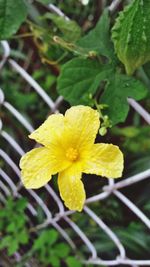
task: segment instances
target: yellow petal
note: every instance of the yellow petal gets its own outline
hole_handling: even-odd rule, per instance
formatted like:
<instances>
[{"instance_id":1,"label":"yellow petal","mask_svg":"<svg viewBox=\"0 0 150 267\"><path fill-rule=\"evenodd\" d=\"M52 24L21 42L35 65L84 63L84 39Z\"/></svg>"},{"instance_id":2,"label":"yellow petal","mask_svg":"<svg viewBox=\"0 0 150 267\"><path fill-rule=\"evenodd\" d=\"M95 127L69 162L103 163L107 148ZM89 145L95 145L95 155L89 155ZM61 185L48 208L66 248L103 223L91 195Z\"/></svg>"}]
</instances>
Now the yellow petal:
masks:
<instances>
[{"instance_id":1,"label":"yellow petal","mask_svg":"<svg viewBox=\"0 0 150 267\"><path fill-rule=\"evenodd\" d=\"M118 178L122 176L123 166L123 155L118 146L117 146L110 144L106 144L100 143L102 144L94 144L90 154L90 157L86 164L86 168L82 171L86 173L94 174L107 177L108 178Z\"/></svg>"},{"instance_id":2,"label":"yellow petal","mask_svg":"<svg viewBox=\"0 0 150 267\"><path fill-rule=\"evenodd\" d=\"M71 168L59 173L58 180L58 184L60 192L61 197L64 201L66 206L71 210L75 210L80 211L84 208L83 207L85 200L85 192L83 184L80 178L81 178L81 173L76 172L75 173L73 168Z\"/></svg>"},{"instance_id":3,"label":"yellow petal","mask_svg":"<svg viewBox=\"0 0 150 267\"><path fill-rule=\"evenodd\" d=\"M89 148L93 145L99 126L100 122L99 121L99 113L95 110L89 107L85 106L77 106L71 108L66 112L65 117L60 114L51 115L40 127L29 136L31 138L42 144L53 151L54 157L61 161L65 160L74 159L76 154L76 157L80 162L84 160L89 152Z\"/></svg>"},{"instance_id":4,"label":"yellow petal","mask_svg":"<svg viewBox=\"0 0 150 267\"><path fill-rule=\"evenodd\" d=\"M65 116L66 122L68 123L70 130L72 133L74 142L76 142L76 147L79 146L81 150L86 149L89 145L93 144L96 137L96 135L100 126L99 113L95 110L87 106L76 106L72 107L66 111Z\"/></svg>"},{"instance_id":5,"label":"yellow petal","mask_svg":"<svg viewBox=\"0 0 150 267\"><path fill-rule=\"evenodd\" d=\"M32 133L29 136L30 138L35 140L41 144L42 144L47 147L48 147L52 144L54 144L54 143L59 145L59 140L61 136L64 129L64 116L61 114L52 114L54 115L50 115L44 123L37 129Z\"/></svg>"},{"instance_id":6,"label":"yellow petal","mask_svg":"<svg viewBox=\"0 0 150 267\"><path fill-rule=\"evenodd\" d=\"M33 188L33 189L42 187L44 185L51 179L51 175L63 170L68 166L68 162L62 160L62 161L57 160L57 157L54 156L50 150L44 147L40 147L42 148L38 148L34 149L27 153L21 158L20 163L20 168L22 169L21 174L21 178L23 183L26 188Z\"/></svg>"}]
</instances>

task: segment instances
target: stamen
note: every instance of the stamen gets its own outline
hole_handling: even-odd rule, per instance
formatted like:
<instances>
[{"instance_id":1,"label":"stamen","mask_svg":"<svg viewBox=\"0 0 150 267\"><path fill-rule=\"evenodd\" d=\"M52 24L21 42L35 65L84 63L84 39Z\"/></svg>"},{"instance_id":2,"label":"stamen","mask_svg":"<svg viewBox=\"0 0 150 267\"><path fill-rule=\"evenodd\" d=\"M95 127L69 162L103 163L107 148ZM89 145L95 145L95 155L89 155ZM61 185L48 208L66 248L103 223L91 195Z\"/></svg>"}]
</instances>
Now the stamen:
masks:
<instances>
[{"instance_id":1,"label":"stamen","mask_svg":"<svg viewBox=\"0 0 150 267\"><path fill-rule=\"evenodd\" d=\"M71 161L75 161L78 157L78 153L77 149L70 147L72 148L70 148L67 150L66 155L67 159Z\"/></svg>"}]
</instances>

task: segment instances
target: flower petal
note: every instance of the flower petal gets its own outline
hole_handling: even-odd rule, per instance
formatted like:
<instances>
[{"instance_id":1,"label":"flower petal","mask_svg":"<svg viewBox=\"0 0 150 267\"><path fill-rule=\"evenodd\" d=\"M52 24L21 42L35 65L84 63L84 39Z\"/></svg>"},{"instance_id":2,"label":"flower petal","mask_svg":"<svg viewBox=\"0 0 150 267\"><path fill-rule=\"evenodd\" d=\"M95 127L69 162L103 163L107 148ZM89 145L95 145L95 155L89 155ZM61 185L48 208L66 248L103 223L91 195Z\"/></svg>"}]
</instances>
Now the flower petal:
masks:
<instances>
[{"instance_id":1,"label":"flower petal","mask_svg":"<svg viewBox=\"0 0 150 267\"><path fill-rule=\"evenodd\" d=\"M59 142L59 139L64 129L64 116L61 114L52 114L54 115L50 115L44 123L32 133L29 136L30 138L35 140L41 144L42 144L47 147L48 147L52 144L55 143L55 144Z\"/></svg>"},{"instance_id":2,"label":"flower petal","mask_svg":"<svg viewBox=\"0 0 150 267\"><path fill-rule=\"evenodd\" d=\"M100 143L102 144L94 144L93 147L91 151L90 158L86 164L86 166L83 172L86 173L94 174L107 177L108 178L118 178L122 176L123 166L123 155L118 146L117 146L110 144L106 144Z\"/></svg>"},{"instance_id":3,"label":"flower petal","mask_svg":"<svg viewBox=\"0 0 150 267\"><path fill-rule=\"evenodd\" d=\"M85 148L88 144L88 146L94 143L94 141L96 137L96 135L100 126L99 113L95 110L87 106L81 106L76 106L72 107L66 111L65 116L65 118L72 132L73 132L74 138L80 147L82 147L81 146Z\"/></svg>"},{"instance_id":4,"label":"flower petal","mask_svg":"<svg viewBox=\"0 0 150 267\"><path fill-rule=\"evenodd\" d=\"M58 161L51 152L50 150L44 147L39 147L41 148L36 148L27 153L21 158L20 163L20 168L22 169L21 174L22 181L25 187L28 188L35 188L33 189L39 188L46 184L51 178L51 175L63 170L68 166L68 162L59 160Z\"/></svg>"},{"instance_id":5,"label":"flower petal","mask_svg":"<svg viewBox=\"0 0 150 267\"><path fill-rule=\"evenodd\" d=\"M75 172L77 173L75 173L73 168L70 168L66 170L60 173L59 172L58 180L58 184L60 192L61 197L64 201L66 206L71 210L76 210L80 211L84 208L83 207L85 200L85 192L83 184L80 178L81 178L81 173Z\"/></svg>"}]
</instances>

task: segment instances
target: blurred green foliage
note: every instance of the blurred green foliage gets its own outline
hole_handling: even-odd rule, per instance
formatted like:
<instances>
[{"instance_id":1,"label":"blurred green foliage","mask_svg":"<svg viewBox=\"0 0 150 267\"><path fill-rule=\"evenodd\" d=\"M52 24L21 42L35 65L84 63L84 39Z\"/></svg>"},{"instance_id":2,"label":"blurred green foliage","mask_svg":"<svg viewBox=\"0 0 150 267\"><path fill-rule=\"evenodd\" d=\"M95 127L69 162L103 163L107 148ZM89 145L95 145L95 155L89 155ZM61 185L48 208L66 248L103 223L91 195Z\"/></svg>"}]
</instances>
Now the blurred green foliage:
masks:
<instances>
[{"instance_id":1,"label":"blurred green foliage","mask_svg":"<svg viewBox=\"0 0 150 267\"><path fill-rule=\"evenodd\" d=\"M47 266L50 264L54 267L66 266L67 267L81 267L82 265L77 258L75 258L69 246L61 240L59 235L57 231L53 229L48 230L36 231L37 237L32 239L35 240L31 242L31 234L35 229L31 227L31 222L29 222L26 212L27 204L27 200L23 197L15 201L12 197L6 201L5 206L1 206L0 211L0 253L7 249L6 253L11 256L16 252L22 249L25 245L31 249L27 250L26 251L18 263L13 260L12 262L14 267L24 267L24 264L32 258L39 262L39 266Z\"/></svg>"},{"instance_id":2,"label":"blurred green foliage","mask_svg":"<svg viewBox=\"0 0 150 267\"><path fill-rule=\"evenodd\" d=\"M19 249L20 245L26 245L29 241L29 235L27 225L27 217L25 214L25 209L27 204L27 200L23 198L22 198L16 201L11 198L7 200L5 207L1 207L0 212L0 240L1 238L0 246L0 250L2 250L6 247L9 256L13 255L18 249Z\"/></svg>"},{"instance_id":3,"label":"blurred green foliage","mask_svg":"<svg viewBox=\"0 0 150 267\"><path fill-rule=\"evenodd\" d=\"M123 1L115 13L111 17L107 9L101 5L101 1L90 1L85 7L80 1L72 0L57 1L57 0L50 1L63 11L71 20L67 21L53 13L46 6L49 1L45 0L37 1L26 1L28 12L28 18L14 36L11 26L5 36L9 38L11 47L11 57L15 59L40 85L54 101L61 93L65 99L60 107L60 111L64 112L69 105L82 104L93 106L99 110L102 121L100 132L102 136L98 136L101 142L112 143L119 145L125 156L125 165L124 178L150 168L150 129L134 110L129 108L126 98L130 96L138 100L142 99L141 104L150 112L150 103L149 98L150 94L147 90L150 84L149 62L139 69L131 77L127 76L123 66L115 54L110 31L114 23L114 19L127 1ZM25 262L32 258L37 258L41 267L49 265L56 266L81 267L79 260L75 258L68 245L62 241L56 230L47 228L42 231L37 231L37 237L32 233L30 224L27 218L26 207L27 203L25 199L15 200L9 199L6 204L0 208L0 250L10 256L15 252L25 250L25 255L17 267L24 267ZM91 204L91 208L103 219L118 236L127 249L128 256L132 258L145 259L149 257L150 238L146 228L134 215L113 196L103 201ZM26 82L6 64L1 71L0 82L5 95L5 99L20 111L35 127L40 125L50 113L49 108ZM113 259L118 253L113 243L86 214L75 213L71 217L92 241L96 248L101 258ZM150 203L149 199L150 189L150 183L147 179L127 188L123 192L150 218ZM2 106L0 113L5 129L14 136L16 140L26 150L33 147L33 143L27 143L27 134ZM85 181L88 196L100 193L105 183L104 179L86 176ZM67 231L80 248L80 256L88 252L79 239L75 237L73 231L65 226ZM6 147L6 143L2 142L2 148L12 154L10 146ZM40 224L45 217L39 209L38 218ZM18 19L15 29L17 31L22 20ZM18 164L18 156L13 154L13 160ZM39 192L44 201L48 201L43 193ZM7 168L1 159L0 166ZM106 6L110 5L110 1L106 1ZM3 36L1 30L0 25L0 36ZM0 4L4 2L0 0Z\"/></svg>"},{"instance_id":4,"label":"blurred green foliage","mask_svg":"<svg viewBox=\"0 0 150 267\"><path fill-rule=\"evenodd\" d=\"M59 242L59 236L56 230L43 230L39 235L39 236L35 241L32 248L35 254L35 256L39 258L40 262L45 264L46 265L47 265L51 263L53 267L59 267L65 264L65 266L72 267L76 267L76 266L80 267L82 266L80 262L74 257L70 255L71 251L70 247L66 244L62 242Z\"/></svg>"}]
</instances>

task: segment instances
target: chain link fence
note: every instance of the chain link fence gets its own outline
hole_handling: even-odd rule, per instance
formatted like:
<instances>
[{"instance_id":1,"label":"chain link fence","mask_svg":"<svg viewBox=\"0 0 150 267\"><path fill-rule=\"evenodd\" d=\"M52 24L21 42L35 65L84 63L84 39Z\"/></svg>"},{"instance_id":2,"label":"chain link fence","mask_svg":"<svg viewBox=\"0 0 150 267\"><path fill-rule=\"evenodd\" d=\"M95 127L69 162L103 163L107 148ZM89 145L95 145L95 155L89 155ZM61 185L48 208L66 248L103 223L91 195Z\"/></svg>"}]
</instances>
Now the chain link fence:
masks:
<instances>
[{"instance_id":1,"label":"chain link fence","mask_svg":"<svg viewBox=\"0 0 150 267\"><path fill-rule=\"evenodd\" d=\"M112 266L120 266L124 265L133 266L150 266L150 260L144 260L130 259L126 253L126 249L121 242L116 234L111 229L90 207L90 203L103 201L113 195L124 205L141 220L150 231L150 220L132 201L125 196L123 189L127 187L134 187L134 184L150 177L150 169L144 171L133 176L117 182L112 179L105 180L109 183L102 188L101 189L101 193L86 199L86 201L82 216L86 215L90 220L94 221L94 227L97 227L97 231L103 231L112 241L115 244L117 251L116 257L111 260L104 260L99 256L95 247L89 237L85 233L87 229L82 230L71 218L71 215L75 212L66 210L61 200L49 184L48 184L42 189L44 194L48 195L55 206L55 213L44 202L34 190L24 190L20 181L20 172L19 168L10 155L2 149L0 149L0 155L1 159L4 163L5 168L0 170L0 201L4 204L8 196L12 195L16 198L19 198L25 195L28 196L28 207L29 220L37 216L37 210L39 206L42 209L45 216L43 222L39 225L35 225L36 229L40 229L53 226L61 235L74 251L76 251L76 240L77 238L81 240L86 248L83 262L86 264L90 264ZM58 111L63 100L61 96L57 98L55 103L47 94L43 88L33 79L29 73L25 70L15 61L10 56L11 49L7 41L2 41L1 44L3 51L3 55L0 64L0 69L5 68L5 64L7 63L13 72L17 72L20 78L32 87L32 88L42 99L51 111L51 113L59 112ZM34 130L32 124L11 104L6 100L2 87L0 90L0 104L3 112L7 111L7 117L9 115L30 133ZM25 153L20 145L16 142L15 137L6 131L2 121L0 118L0 142L3 142L12 149L19 158ZM132 99L128 99L129 104L143 117L148 124L150 124L150 115L137 102ZM63 221L74 233L71 236L64 226L63 228ZM6 170L7 170L7 165L13 175L10 177ZM18 260L20 259L21 255L17 253ZM96 241L101 242L101 239ZM111 7L113 10L114 6Z\"/></svg>"}]
</instances>

